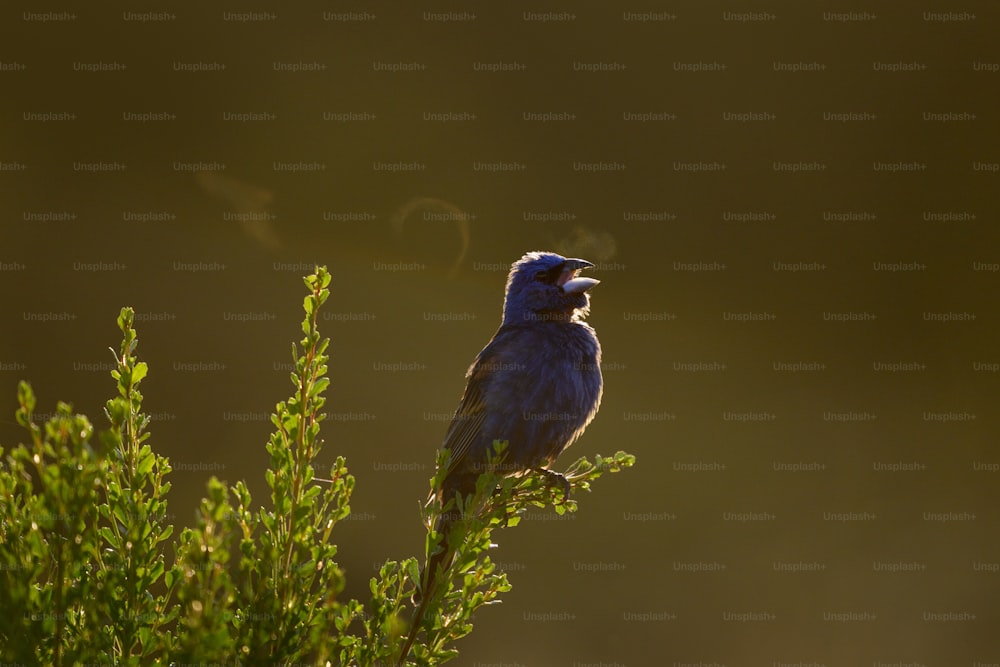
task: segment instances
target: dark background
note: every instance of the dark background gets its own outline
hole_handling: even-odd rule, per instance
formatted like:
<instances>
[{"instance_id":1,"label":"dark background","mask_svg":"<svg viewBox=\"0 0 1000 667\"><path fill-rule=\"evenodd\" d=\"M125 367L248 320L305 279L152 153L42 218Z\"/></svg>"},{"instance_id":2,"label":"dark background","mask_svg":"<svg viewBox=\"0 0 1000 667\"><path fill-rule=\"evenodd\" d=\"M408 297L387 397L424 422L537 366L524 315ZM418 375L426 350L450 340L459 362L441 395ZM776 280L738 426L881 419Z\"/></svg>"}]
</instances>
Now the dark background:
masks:
<instances>
[{"instance_id":1,"label":"dark background","mask_svg":"<svg viewBox=\"0 0 1000 667\"><path fill-rule=\"evenodd\" d=\"M997 339L1000 10L991 2L962 2L948 14L909 3L829 4L478 3L395 6L378 2L147 4L40 10L7 2L0 21L0 256L2 444L23 439L13 420L16 381L31 380L44 413L66 399L101 426L121 305L139 312L140 355L152 366L144 387L155 447L171 459L175 520L189 525L208 476L246 481L263 502L269 412L289 393L289 342L300 338L302 276L321 262L334 274L323 330L333 341L324 462L344 453L358 482L351 520L338 537L351 595L367 600L367 580L382 561L417 555L423 544L417 509L468 365L498 324L506 269L526 250L549 249L595 261L592 322L604 345L605 398L599 417L562 461L623 449L638 455L637 468L599 481L569 519L542 512L498 535L496 556L514 584L503 605L481 611L455 665L504 666L975 664L998 662L997 405L1000 361ZM521 166L501 173L483 170L494 163ZM191 72L200 63L226 69Z\"/></svg>"}]
</instances>

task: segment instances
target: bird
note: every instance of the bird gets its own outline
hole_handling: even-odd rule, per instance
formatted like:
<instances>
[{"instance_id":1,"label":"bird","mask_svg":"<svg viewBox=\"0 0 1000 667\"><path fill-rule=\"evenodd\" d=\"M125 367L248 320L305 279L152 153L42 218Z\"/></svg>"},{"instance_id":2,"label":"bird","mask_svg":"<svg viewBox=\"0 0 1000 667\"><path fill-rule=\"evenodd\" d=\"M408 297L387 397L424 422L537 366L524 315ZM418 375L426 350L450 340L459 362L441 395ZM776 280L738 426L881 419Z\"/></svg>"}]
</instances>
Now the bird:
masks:
<instances>
[{"instance_id":1,"label":"bird","mask_svg":"<svg viewBox=\"0 0 1000 667\"><path fill-rule=\"evenodd\" d=\"M506 283L501 325L467 370L466 386L441 447L449 452L440 486L433 493L445 508L434 528L441 540L426 561L421 592L429 596L439 573L448 569L454 555L454 545L448 544L451 527L462 517L455 505L475 492L478 477L488 470L507 476L536 470L564 488L564 498L570 494L567 478L549 468L563 451L581 435L597 414L602 397L601 348L595 330L584 320L590 312L590 290L601 281L579 275L582 270L595 267L590 261L562 256L554 252L530 251L512 265ZM497 439L508 443L501 460L490 462Z\"/></svg>"}]
</instances>

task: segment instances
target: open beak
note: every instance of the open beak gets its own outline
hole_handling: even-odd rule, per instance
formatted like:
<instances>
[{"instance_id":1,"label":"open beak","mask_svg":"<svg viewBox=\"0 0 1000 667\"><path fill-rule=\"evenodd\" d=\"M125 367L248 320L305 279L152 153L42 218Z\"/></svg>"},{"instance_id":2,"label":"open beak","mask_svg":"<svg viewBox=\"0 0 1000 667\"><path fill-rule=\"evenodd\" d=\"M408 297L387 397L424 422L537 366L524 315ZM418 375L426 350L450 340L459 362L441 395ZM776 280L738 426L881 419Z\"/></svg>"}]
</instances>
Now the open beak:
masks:
<instances>
[{"instance_id":1,"label":"open beak","mask_svg":"<svg viewBox=\"0 0 1000 667\"><path fill-rule=\"evenodd\" d=\"M584 269L593 267L594 264L585 260L572 258L566 260L563 271L557 280L557 284L562 288L565 293L581 293L585 292L600 282L596 279L585 277L579 277L579 272Z\"/></svg>"}]
</instances>

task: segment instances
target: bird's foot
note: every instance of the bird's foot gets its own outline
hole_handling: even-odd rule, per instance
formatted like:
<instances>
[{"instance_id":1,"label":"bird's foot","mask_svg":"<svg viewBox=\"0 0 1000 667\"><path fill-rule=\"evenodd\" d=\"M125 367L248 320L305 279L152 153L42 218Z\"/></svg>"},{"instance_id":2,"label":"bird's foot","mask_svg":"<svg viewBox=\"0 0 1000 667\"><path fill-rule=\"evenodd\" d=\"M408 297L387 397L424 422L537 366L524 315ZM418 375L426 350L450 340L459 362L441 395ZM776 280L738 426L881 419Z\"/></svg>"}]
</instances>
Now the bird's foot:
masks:
<instances>
[{"instance_id":1,"label":"bird's foot","mask_svg":"<svg viewBox=\"0 0 1000 667\"><path fill-rule=\"evenodd\" d=\"M505 505L503 517L497 527L503 528L507 528L509 524L509 517L507 513L507 509ZM500 497L503 491L502 487L499 486L492 492L491 497L494 499Z\"/></svg>"},{"instance_id":2,"label":"bird's foot","mask_svg":"<svg viewBox=\"0 0 1000 667\"><path fill-rule=\"evenodd\" d=\"M563 502L564 502L570 499L571 485L568 479L562 474L558 472L543 468L539 468L535 470L545 476L549 486L554 486L558 485L562 487L563 493Z\"/></svg>"}]
</instances>

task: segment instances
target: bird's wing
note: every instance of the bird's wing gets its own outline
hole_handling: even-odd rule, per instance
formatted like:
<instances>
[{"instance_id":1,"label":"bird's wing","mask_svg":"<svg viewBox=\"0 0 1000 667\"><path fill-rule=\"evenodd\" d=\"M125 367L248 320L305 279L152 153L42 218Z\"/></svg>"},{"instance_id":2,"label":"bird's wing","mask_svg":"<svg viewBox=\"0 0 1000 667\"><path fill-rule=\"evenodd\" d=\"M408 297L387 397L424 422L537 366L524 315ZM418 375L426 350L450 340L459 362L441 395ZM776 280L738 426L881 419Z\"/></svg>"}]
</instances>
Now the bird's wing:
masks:
<instances>
[{"instance_id":1,"label":"bird's wing","mask_svg":"<svg viewBox=\"0 0 1000 667\"><path fill-rule=\"evenodd\" d=\"M442 446L451 452L447 472L449 473L458 468L467 454L473 442L477 439L487 416L487 407L484 394L485 388L496 369L503 367L504 359L500 351L504 347L496 345L499 335L482 350L467 374L467 384L460 403L447 432Z\"/></svg>"}]
</instances>

